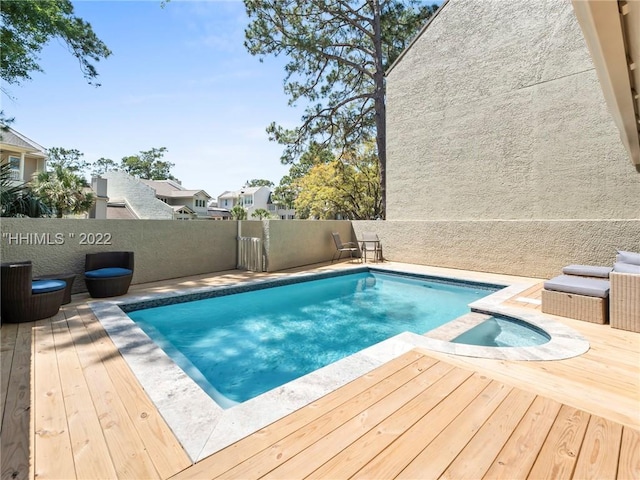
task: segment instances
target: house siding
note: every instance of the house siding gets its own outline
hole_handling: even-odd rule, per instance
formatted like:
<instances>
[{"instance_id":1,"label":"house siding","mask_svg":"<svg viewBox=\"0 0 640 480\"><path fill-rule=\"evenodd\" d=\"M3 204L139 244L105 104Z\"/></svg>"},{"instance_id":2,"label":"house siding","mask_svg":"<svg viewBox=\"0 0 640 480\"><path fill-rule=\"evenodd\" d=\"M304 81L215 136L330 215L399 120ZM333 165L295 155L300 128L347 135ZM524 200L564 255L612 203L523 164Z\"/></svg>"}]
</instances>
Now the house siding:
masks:
<instances>
[{"instance_id":1,"label":"house siding","mask_svg":"<svg viewBox=\"0 0 640 480\"><path fill-rule=\"evenodd\" d=\"M638 218L640 210L640 177L631 164L607 109L585 42L570 3L556 0L522 0L517 2L465 0L449 0L441 12L388 75L388 135L387 220L513 219Z\"/></svg>"},{"instance_id":2,"label":"house siding","mask_svg":"<svg viewBox=\"0 0 640 480\"><path fill-rule=\"evenodd\" d=\"M553 235L550 244L572 243L571 253L579 252L582 235L565 237L572 228L556 228L550 222L588 220L587 259L611 262L615 253L607 236L617 231L618 248L639 249L640 222L622 222L614 229L596 227L613 219L639 220L640 214L640 176L631 163L608 112L586 44L569 1L549 0L521 0L513 3L496 0L450 0L387 74L387 221L403 221L396 228L406 229L405 221L440 222L484 222L465 225L480 236L467 244L468 257L481 257L482 252L513 241L523 250L542 240L540 235ZM527 273L532 269L546 277L556 265L554 261L539 269L534 258L523 262L512 254L486 268L500 273ZM436 256L390 248L386 252L399 252L392 260L445 265L455 263L444 247ZM427 222L420 230L426 244L431 240L429 230L454 236L456 230ZM524 222L507 228L492 222ZM451 224L464 232L465 224ZM571 263L581 260L578 253ZM402 236L390 235L399 242Z\"/></svg>"}]
</instances>

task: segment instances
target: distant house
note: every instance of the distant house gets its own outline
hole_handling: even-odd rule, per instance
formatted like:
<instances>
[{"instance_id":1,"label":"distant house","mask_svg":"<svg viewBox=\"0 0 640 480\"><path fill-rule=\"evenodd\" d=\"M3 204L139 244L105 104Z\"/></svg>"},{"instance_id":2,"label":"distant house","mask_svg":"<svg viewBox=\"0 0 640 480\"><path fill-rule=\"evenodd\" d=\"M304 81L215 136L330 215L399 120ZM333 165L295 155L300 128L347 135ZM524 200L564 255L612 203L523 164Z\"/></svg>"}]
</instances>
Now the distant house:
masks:
<instances>
[{"instance_id":1,"label":"distant house","mask_svg":"<svg viewBox=\"0 0 640 480\"><path fill-rule=\"evenodd\" d=\"M239 204L247 211L247 218L250 219L252 213L259 209L269 210L267 204L271 192L269 188L265 186L259 187L248 187L233 191L226 191L218 197L218 207L230 210L235 206Z\"/></svg>"},{"instance_id":2,"label":"distant house","mask_svg":"<svg viewBox=\"0 0 640 480\"><path fill-rule=\"evenodd\" d=\"M124 172L113 171L103 174L102 178L107 180L107 218L171 219L182 220L201 219L208 218L207 209L208 202L211 197L204 190L188 190L179 183L172 180L155 181L139 179Z\"/></svg>"},{"instance_id":3,"label":"distant house","mask_svg":"<svg viewBox=\"0 0 640 480\"><path fill-rule=\"evenodd\" d=\"M0 156L2 164L9 164L11 167L11 179L18 183L29 182L35 174L46 169L47 155L43 147L9 127L4 130L0 131Z\"/></svg>"},{"instance_id":4,"label":"distant house","mask_svg":"<svg viewBox=\"0 0 640 480\"><path fill-rule=\"evenodd\" d=\"M247 211L247 218L251 219L253 213L257 210L262 209L268 211L273 218L288 219L295 219L295 210L286 208L280 205L273 203L271 190L265 186L259 187L247 187L233 191L226 191L217 198L217 210L226 210L230 211L233 207L239 204Z\"/></svg>"},{"instance_id":5,"label":"distant house","mask_svg":"<svg viewBox=\"0 0 640 480\"><path fill-rule=\"evenodd\" d=\"M140 181L154 189L156 193L157 198L168 205L172 206L179 215L190 216L194 215L198 218L206 218L208 215L208 205L209 201L212 197L203 190L190 190L183 187L178 181L172 180L149 180L141 179Z\"/></svg>"},{"instance_id":6,"label":"distant house","mask_svg":"<svg viewBox=\"0 0 640 480\"><path fill-rule=\"evenodd\" d=\"M272 216L277 217L283 220L291 220L296 218L295 213L295 209L290 209L283 205L276 203L274 203L272 195L270 193L267 209Z\"/></svg>"},{"instance_id":7,"label":"distant house","mask_svg":"<svg viewBox=\"0 0 640 480\"><path fill-rule=\"evenodd\" d=\"M227 220L232 218L232 215L229 209L218 207L217 200L212 200L209 204L207 209L209 218L216 220Z\"/></svg>"}]
</instances>

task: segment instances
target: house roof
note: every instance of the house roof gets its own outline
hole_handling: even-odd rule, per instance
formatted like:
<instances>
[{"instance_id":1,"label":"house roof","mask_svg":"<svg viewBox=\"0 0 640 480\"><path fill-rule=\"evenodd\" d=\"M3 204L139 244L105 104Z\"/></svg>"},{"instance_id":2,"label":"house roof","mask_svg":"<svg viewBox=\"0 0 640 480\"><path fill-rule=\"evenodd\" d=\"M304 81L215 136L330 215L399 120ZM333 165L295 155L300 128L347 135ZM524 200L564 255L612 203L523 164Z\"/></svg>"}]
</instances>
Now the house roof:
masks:
<instances>
[{"instance_id":1,"label":"house roof","mask_svg":"<svg viewBox=\"0 0 640 480\"><path fill-rule=\"evenodd\" d=\"M240 189L233 191L226 191L217 198L237 198L241 195L248 195L253 194L263 188L267 188L268 187L248 187Z\"/></svg>"},{"instance_id":2,"label":"house roof","mask_svg":"<svg viewBox=\"0 0 640 480\"><path fill-rule=\"evenodd\" d=\"M175 212L179 212L182 210L188 213L193 214L196 212L188 206L186 205L177 205L175 206L171 206L171 207L174 211Z\"/></svg>"},{"instance_id":3,"label":"house roof","mask_svg":"<svg viewBox=\"0 0 640 480\"><path fill-rule=\"evenodd\" d=\"M621 140L628 152L633 164L640 172L640 86L640 13L640 2L628 1L572 0L574 10L589 49L606 102L612 117L620 133Z\"/></svg>"},{"instance_id":4,"label":"house roof","mask_svg":"<svg viewBox=\"0 0 640 480\"><path fill-rule=\"evenodd\" d=\"M5 127L8 129L0 132L0 144L14 147L18 150L44 157L46 157L46 149L18 132L9 127Z\"/></svg>"},{"instance_id":5,"label":"house roof","mask_svg":"<svg viewBox=\"0 0 640 480\"><path fill-rule=\"evenodd\" d=\"M200 193L201 193L208 198L212 198L208 193L203 190L188 190L178 183L172 180L152 180L140 179L141 182L151 187L156 191L156 195L160 196L176 198L181 198L192 197Z\"/></svg>"},{"instance_id":6,"label":"house roof","mask_svg":"<svg viewBox=\"0 0 640 480\"><path fill-rule=\"evenodd\" d=\"M123 202L109 202L107 205L106 219L136 219L138 218L133 211L130 210L127 205Z\"/></svg>"}]
</instances>

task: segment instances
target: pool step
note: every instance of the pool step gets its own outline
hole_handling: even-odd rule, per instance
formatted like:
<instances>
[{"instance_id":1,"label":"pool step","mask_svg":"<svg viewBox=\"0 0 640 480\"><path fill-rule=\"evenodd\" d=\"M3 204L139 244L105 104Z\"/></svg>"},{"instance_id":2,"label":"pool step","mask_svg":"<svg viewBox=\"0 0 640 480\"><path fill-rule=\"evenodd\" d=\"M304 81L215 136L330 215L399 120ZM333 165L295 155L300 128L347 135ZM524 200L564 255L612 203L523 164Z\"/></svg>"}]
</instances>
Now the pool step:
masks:
<instances>
[{"instance_id":1,"label":"pool step","mask_svg":"<svg viewBox=\"0 0 640 480\"><path fill-rule=\"evenodd\" d=\"M450 341L471 328L483 322L492 316L475 312L470 312L449 322L444 325L426 333L424 336L445 341Z\"/></svg>"}]
</instances>

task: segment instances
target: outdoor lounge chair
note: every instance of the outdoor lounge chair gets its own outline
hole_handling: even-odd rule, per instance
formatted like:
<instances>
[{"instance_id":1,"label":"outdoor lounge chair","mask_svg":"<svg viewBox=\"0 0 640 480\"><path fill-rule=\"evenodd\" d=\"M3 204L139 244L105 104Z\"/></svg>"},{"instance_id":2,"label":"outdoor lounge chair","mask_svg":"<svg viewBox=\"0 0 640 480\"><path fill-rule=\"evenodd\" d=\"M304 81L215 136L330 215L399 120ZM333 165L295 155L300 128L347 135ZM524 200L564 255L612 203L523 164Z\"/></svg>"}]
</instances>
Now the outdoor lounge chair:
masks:
<instances>
[{"instance_id":1,"label":"outdoor lounge chair","mask_svg":"<svg viewBox=\"0 0 640 480\"><path fill-rule=\"evenodd\" d=\"M610 291L610 325L615 328L636 332L640 332L640 253L626 252L619 252L616 258L613 271L610 275L611 288Z\"/></svg>"},{"instance_id":2,"label":"outdoor lounge chair","mask_svg":"<svg viewBox=\"0 0 640 480\"><path fill-rule=\"evenodd\" d=\"M332 236L336 247L336 251L333 256L331 263L336 260L340 260L342 253L348 252L352 260L354 252L359 252L359 249L356 243L352 242L342 243L339 233L333 231Z\"/></svg>"},{"instance_id":3,"label":"outdoor lounge chair","mask_svg":"<svg viewBox=\"0 0 640 480\"><path fill-rule=\"evenodd\" d=\"M31 261L5 263L1 264L1 310L2 322L15 323L30 322L53 316L57 314L63 301L65 290L67 285L65 281L56 279L32 280L32 265Z\"/></svg>"},{"instance_id":4,"label":"outdoor lounge chair","mask_svg":"<svg viewBox=\"0 0 640 480\"><path fill-rule=\"evenodd\" d=\"M600 324L608 323L608 313L610 282L601 278L592 278L573 275L561 275L544 282L544 288L542 292L542 312Z\"/></svg>"},{"instance_id":5,"label":"outdoor lounge chair","mask_svg":"<svg viewBox=\"0 0 640 480\"><path fill-rule=\"evenodd\" d=\"M123 295L127 293L133 276L134 266L134 252L102 252L96 253L86 254L84 280L91 297L96 298L103 298Z\"/></svg>"},{"instance_id":6,"label":"outdoor lounge chair","mask_svg":"<svg viewBox=\"0 0 640 480\"><path fill-rule=\"evenodd\" d=\"M361 249L364 256L364 262L368 261L367 260L367 254L371 252L374 262L383 261L382 251L382 247L379 239L376 233L370 232L363 232L361 240Z\"/></svg>"}]
</instances>

